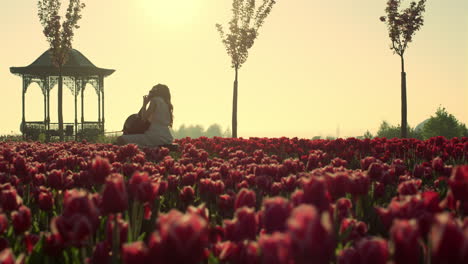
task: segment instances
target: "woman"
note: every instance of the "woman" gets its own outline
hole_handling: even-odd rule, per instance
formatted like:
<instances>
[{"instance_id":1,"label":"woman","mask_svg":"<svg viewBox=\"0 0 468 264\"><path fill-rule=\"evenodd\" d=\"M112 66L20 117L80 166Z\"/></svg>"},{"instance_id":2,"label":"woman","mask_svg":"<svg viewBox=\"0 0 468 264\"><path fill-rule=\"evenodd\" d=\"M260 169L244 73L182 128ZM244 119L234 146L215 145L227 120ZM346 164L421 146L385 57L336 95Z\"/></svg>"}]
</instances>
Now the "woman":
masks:
<instances>
[{"instance_id":1,"label":"woman","mask_svg":"<svg viewBox=\"0 0 468 264\"><path fill-rule=\"evenodd\" d=\"M173 140L173 137L169 128L172 127L173 121L173 107L171 103L171 95L168 87L162 84L158 84L151 89L148 95L143 96L143 105L141 110L140 110L143 120L148 120L150 123L150 127L144 134L122 135L117 139L117 143L121 145L128 144L136 144L142 147L150 147L162 145L171 144Z\"/></svg>"}]
</instances>

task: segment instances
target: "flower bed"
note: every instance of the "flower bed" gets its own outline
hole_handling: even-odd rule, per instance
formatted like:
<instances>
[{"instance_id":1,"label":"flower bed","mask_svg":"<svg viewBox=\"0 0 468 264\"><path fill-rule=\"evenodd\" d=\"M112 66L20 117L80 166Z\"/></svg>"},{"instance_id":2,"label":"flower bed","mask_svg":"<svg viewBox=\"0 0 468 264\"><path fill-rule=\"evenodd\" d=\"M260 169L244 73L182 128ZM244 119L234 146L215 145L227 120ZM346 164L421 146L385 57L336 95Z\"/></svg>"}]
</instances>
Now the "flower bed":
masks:
<instances>
[{"instance_id":1,"label":"flower bed","mask_svg":"<svg viewBox=\"0 0 468 264\"><path fill-rule=\"evenodd\" d=\"M199 263L279 263L283 264L324 263L468 263L468 138L448 140L438 136L426 141L411 139L368 139L308 140L281 138L276 139L258 138L244 139L206 138L177 140L180 150L172 153L167 149L140 149L133 145L117 146L106 144L4 142L0 143L0 263Z\"/></svg>"}]
</instances>

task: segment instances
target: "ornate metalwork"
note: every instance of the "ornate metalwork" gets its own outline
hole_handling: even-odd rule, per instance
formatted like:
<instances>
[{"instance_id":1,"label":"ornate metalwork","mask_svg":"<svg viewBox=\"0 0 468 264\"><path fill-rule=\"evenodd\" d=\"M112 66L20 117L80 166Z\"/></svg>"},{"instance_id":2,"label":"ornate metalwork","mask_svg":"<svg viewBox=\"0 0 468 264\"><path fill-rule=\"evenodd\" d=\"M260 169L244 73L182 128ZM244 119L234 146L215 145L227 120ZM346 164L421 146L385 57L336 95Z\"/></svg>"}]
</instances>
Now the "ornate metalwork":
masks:
<instances>
[{"instance_id":1,"label":"ornate metalwork","mask_svg":"<svg viewBox=\"0 0 468 264\"><path fill-rule=\"evenodd\" d=\"M63 85L64 85L69 88L69 89L72 93L74 96L75 88L75 77L64 76L62 77L63 79Z\"/></svg>"},{"instance_id":2,"label":"ornate metalwork","mask_svg":"<svg viewBox=\"0 0 468 264\"><path fill-rule=\"evenodd\" d=\"M79 95L79 93L83 90L84 82L83 78L76 78L75 83L75 88L73 94L75 97Z\"/></svg>"},{"instance_id":3,"label":"ornate metalwork","mask_svg":"<svg viewBox=\"0 0 468 264\"><path fill-rule=\"evenodd\" d=\"M44 81L42 78L33 76L23 76L24 82L23 92L26 93L29 87L32 83L37 83L41 90L44 96L46 93L46 89Z\"/></svg>"},{"instance_id":4,"label":"ornate metalwork","mask_svg":"<svg viewBox=\"0 0 468 264\"><path fill-rule=\"evenodd\" d=\"M58 76L49 76L49 91L51 91L55 86L58 82Z\"/></svg>"},{"instance_id":5,"label":"ornate metalwork","mask_svg":"<svg viewBox=\"0 0 468 264\"><path fill-rule=\"evenodd\" d=\"M92 85L95 90L97 95L99 95L100 91L99 81L98 78L88 78L87 81L90 85Z\"/></svg>"}]
</instances>

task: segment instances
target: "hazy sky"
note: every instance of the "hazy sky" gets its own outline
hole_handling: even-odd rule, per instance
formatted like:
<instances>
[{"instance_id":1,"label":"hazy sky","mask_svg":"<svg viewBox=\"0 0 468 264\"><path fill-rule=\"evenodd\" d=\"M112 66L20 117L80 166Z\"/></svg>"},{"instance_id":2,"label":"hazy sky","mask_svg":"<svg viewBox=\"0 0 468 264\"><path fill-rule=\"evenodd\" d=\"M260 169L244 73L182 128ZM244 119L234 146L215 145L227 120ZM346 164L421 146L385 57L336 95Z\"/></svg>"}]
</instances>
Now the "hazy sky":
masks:
<instances>
[{"instance_id":1,"label":"hazy sky","mask_svg":"<svg viewBox=\"0 0 468 264\"><path fill-rule=\"evenodd\" d=\"M386 27L378 18L384 14L386 0L279 0L268 18L239 76L239 95L238 132L240 136L295 137L336 136L338 131L341 137L362 135L368 128L374 134L383 119L395 124L400 123L400 60L389 48L390 43ZM126 117L140 108L143 95L156 83L166 83L172 91L176 128L183 124L200 124L205 127L218 122L224 129L231 124L233 71L215 26L216 22L226 24L230 17L231 0L82 0L87 4L73 45L97 66L116 69L114 74L105 79L106 103L106 131L120 130ZM406 54L406 66L408 82L408 121L412 127L434 114L438 106L442 105L464 123L468 123L468 0L428 0L424 27L417 33ZM37 0L2 1L0 12L0 90L1 134L18 132L21 119L21 78L10 73L8 67L29 65L48 48L37 14ZM37 85L29 87L27 95L26 119L30 121L43 121L43 96ZM85 103L85 120L97 120L97 96L92 89L87 89ZM73 97L68 88L64 93L64 122L74 122ZM51 119L57 121L56 105L57 87L51 91Z\"/></svg>"}]
</instances>

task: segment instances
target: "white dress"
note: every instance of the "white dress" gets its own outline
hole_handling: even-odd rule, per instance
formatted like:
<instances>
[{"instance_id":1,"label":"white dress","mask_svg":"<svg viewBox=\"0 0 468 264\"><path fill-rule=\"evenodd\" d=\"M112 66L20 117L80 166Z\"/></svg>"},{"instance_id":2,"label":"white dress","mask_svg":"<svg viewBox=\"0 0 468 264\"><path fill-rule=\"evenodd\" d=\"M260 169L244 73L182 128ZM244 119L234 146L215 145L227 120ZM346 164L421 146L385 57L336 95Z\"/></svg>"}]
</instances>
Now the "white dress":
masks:
<instances>
[{"instance_id":1,"label":"white dress","mask_svg":"<svg viewBox=\"0 0 468 264\"><path fill-rule=\"evenodd\" d=\"M169 128L171 117L169 107L165 101L160 97L155 97L151 99L151 103L155 105L155 112L151 114L150 119L151 124L148 130L143 134L124 135L122 136L126 143L131 144L136 144L142 147L152 147L161 145L170 144L173 142L173 137L171 133Z\"/></svg>"}]
</instances>

